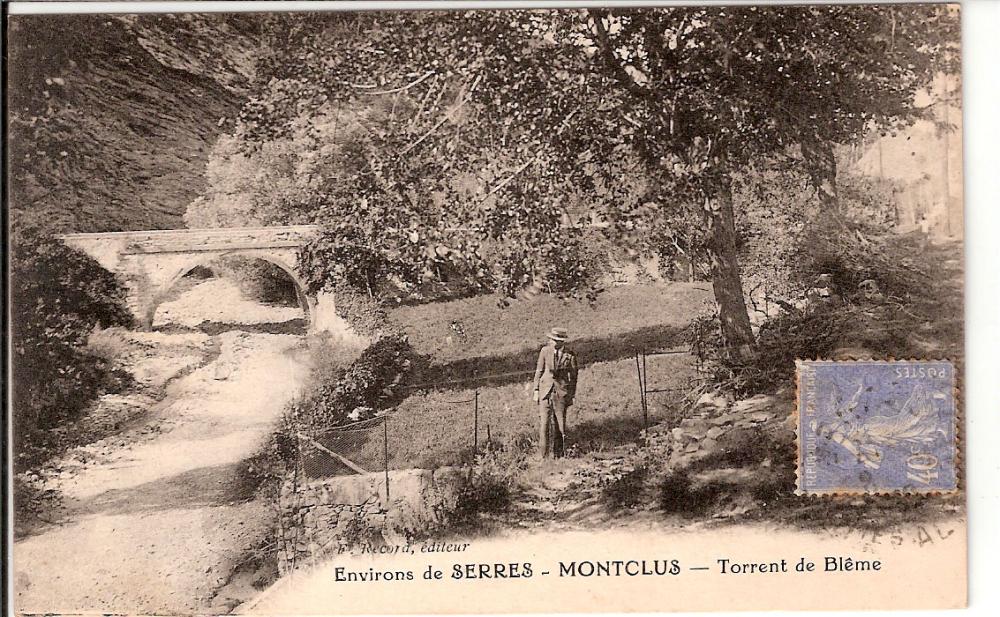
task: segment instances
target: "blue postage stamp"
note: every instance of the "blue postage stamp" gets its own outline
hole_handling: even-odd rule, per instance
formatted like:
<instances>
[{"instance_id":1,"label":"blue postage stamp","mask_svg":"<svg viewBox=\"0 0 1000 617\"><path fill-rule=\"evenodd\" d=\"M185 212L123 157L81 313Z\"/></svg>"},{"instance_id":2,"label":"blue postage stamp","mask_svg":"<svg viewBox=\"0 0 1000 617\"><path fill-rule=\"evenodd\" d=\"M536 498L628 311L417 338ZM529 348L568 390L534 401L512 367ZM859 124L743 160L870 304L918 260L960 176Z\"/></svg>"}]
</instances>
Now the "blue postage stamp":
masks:
<instances>
[{"instance_id":1,"label":"blue postage stamp","mask_svg":"<svg viewBox=\"0 0 1000 617\"><path fill-rule=\"evenodd\" d=\"M797 361L798 392L798 467L797 494L812 494L903 492L945 492L957 489L955 371L953 364L946 361Z\"/></svg>"}]
</instances>

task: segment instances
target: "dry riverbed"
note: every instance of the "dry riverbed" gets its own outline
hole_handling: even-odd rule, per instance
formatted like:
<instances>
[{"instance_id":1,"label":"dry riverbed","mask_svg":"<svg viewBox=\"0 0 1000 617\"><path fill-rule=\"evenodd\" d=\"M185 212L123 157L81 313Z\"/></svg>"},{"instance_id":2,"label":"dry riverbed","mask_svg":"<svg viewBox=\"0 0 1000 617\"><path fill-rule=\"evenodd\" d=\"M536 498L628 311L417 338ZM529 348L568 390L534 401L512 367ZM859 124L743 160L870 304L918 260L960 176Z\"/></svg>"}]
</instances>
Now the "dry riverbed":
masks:
<instances>
[{"instance_id":1,"label":"dry riverbed","mask_svg":"<svg viewBox=\"0 0 1000 617\"><path fill-rule=\"evenodd\" d=\"M37 526L13 545L17 612L178 614L226 612L253 590L225 586L248 552L265 541L271 514L237 482L237 468L265 441L286 403L296 394L308 371L303 335L254 333L247 325L288 322L297 310L248 302L232 284L218 278L197 282L160 310L158 323L174 328L152 333L119 332L122 360L138 381L134 390L100 400L89 417L97 423L112 417L122 427L102 439L71 451L40 474L39 481L60 492L62 504L45 525ZM189 329L202 320L232 324L232 329L211 335Z\"/></svg>"}]
</instances>

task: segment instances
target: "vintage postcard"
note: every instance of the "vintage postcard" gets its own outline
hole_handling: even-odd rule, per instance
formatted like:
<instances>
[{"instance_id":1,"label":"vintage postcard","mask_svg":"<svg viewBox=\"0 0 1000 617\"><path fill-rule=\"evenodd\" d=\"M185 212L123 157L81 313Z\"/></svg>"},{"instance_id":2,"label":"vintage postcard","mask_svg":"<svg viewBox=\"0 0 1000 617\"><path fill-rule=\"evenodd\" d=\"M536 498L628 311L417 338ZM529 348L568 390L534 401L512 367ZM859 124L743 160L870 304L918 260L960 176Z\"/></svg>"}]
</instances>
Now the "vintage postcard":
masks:
<instances>
[{"instance_id":1,"label":"vintage postcard","mask_svg":"<svg viewBox=\"0 0 1000 617\"><path fill-rule=\"evenodd\" d=\"M885 609L948 609L966 605L966 506L963 446L964 300L960 7L946 4L790 5L498 8L485 3L435 10L356 10L352 2L315 12L208 12L144 13L141 2L107 14L9 14L6 83L10 390L13 608L17 614L254 615Z\"/></svg>"}]
</instances>

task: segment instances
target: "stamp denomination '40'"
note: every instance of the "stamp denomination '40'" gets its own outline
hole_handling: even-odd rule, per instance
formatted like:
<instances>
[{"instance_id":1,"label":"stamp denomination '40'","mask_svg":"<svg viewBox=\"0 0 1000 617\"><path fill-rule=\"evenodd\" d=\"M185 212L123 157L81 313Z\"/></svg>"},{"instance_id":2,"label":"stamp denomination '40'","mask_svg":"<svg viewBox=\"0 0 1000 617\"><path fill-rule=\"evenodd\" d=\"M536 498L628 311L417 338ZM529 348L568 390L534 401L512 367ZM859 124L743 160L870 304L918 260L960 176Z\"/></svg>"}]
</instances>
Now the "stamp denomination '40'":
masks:
<instances>
[{"instance_id":1,"label":"stamp denomination '40'","mask_svg":"<svg viewBox=\"0 0 1000 617\"><path fill-rule=\"evenodd\" d=\"M949 491L957 489L954 380L954 366L946 361L799 361L797 365L799 389L798 398L798 492L804 494Z\"/></svg>"}]
</instances>

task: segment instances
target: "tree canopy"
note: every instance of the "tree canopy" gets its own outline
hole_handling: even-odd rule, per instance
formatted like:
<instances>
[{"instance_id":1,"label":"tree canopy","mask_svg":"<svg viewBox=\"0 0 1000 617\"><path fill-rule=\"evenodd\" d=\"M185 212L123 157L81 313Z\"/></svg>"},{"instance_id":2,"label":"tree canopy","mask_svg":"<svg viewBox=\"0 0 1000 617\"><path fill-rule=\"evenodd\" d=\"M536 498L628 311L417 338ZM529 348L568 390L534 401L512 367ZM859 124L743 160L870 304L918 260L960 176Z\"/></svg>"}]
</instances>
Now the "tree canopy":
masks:
<instances>
[{"instance_id":1,"label":"tree canopy","mask_svg":"<svg viewBox=\"0 0 1000 617\"><path fill-rule=\"evenodd\" d=\"M594 255L636 255L702 248L708 256L725 339L734 351L753 342L740 282L731 187L734 172L769 157L803 158L817 191L817 210L836 208L832 145L855 140L867 130L888 130L922 116L913 99L938 71L953 69L957 60L957 15L944 6L887 6L707 7L618 10L337 13L289 17L266 48L275 50L260 62L253 95L241 112L234 137L243 156L258 156L293 135L311 135L317 145L294 168L307 189L288 210L325 225L327 232L304 253L308 276L318 287L339 279L370 287L388 276L412 284L447 273L509 294L529 285L572 289Z\"/></svg>"}]
</instances>

